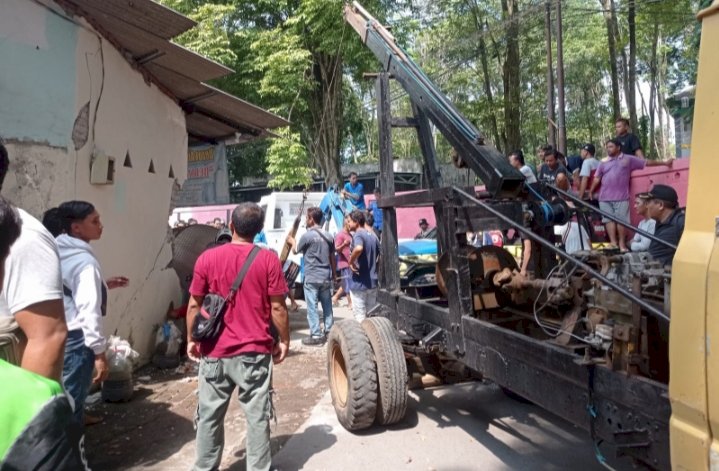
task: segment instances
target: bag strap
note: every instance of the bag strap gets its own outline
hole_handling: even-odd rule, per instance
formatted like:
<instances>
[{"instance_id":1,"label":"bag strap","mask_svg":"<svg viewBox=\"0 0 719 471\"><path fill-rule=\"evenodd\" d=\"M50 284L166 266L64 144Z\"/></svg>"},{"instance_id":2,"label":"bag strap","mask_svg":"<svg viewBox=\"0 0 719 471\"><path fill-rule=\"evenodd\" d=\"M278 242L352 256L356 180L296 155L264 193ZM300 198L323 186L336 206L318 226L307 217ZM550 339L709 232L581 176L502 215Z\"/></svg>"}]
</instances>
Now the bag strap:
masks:
<instances>
[{"instance_id":1,"label":"bag strap","mask_svg":"<svg viewBox=\"0 0 719 471\"><path fill-rule=\"evenodd\" d=\"M235 280L233 284L227 297L227 299L231 298L237 291L240 287L252 263L258 254L261 250L260 246L254 245L240 271Z\"/></svg>"},{"instance_id":2,"label":"bag strap","mask_svg":"<svg viewBox=\"0 0 719 471\"><path fill-rule=\"evenodd\" d=\"M332 246L334 246L334 241L325 236L325 234L319 229L315 227L314 227L310 230L313 230L320 235L322 239L323 239L329 244Z\"/></svg>"}]
</instances>

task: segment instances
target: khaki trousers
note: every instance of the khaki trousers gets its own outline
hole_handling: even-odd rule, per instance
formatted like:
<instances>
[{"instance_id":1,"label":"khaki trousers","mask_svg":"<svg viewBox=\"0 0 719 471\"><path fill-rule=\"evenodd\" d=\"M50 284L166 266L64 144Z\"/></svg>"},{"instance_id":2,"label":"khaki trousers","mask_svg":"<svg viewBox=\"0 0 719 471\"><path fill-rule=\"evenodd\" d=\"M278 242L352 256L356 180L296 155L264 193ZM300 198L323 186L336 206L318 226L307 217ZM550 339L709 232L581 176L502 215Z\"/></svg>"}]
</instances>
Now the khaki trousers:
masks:
<instances>
[{"instance_id":1,"label":"khaki trousers","mask_svg":"<svg viewBox=\"0 0 719 471\"><path fill-rule=\"evenodd\" d=\"M224 446L224 419L233 391L238 387L238 398L245 413L247 424L246 467L247 471L269 471L271 464L270 437L270 423L271 407L270 392L272 368L272 357L267 354L245 354L227 358L202 358L199 370L199 395L196 422L196 459L193 469L197 471L219 470Z\"/></svg>"}]
</instances>

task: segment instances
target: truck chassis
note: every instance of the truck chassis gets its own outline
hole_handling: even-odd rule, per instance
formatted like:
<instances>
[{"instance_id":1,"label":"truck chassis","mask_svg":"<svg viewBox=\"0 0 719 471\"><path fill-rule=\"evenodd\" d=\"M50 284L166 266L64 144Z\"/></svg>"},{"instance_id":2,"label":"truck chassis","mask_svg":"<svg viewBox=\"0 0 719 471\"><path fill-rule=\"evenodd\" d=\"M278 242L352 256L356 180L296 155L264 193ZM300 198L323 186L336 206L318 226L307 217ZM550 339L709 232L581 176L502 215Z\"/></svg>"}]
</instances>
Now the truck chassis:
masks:
<instances>
[{"instance_id":1,"label":"truck chassis","mask_svg":"<svg viewBox=\"0 0 719 471\"><path fill-rule=\"evenodd\" d=\"M588 431L594 441L598 460L604 461L605 443L619 455L654 469L670 469L669 426L671 410L665 377L650 366L653 357L662 357L648 346L648 324L656 321L660 331L668 325L668 275L642 267L642 277L635 272L620 284L617 277L588 263L591 257L579 258L568 255L543 237L542 229L568 219L567 206L558 199L540 203L525 194L523 178L495 149L486 145L480 133L464 118L394 42L394 38L356 2L345 9L345 17L379 59L384 69L375 75L380 149L381 198L379 205L384 212L378 305L370 316L388 319L407 357L448 359L465 365L474 375L483 377ZM542 290L551 285L551 267L558 254L573 270L577 293L574 297L575 315L570 307L560 312L558 332L579 332L575 326L588 307L585 296L590 286L595 286L592 308L621 320L606 340L614 347L594 348L578 336L547 336L538 331L536 303L533 314L485 295L495 288L477 289L471 247L467 246L466 231L515 229L536 243L538 271L542 277L533 283ZM437 272L446 293L443 298L421 299L408 295L400 285L396 207L433 206L437 222L439 263ZM395 195L392 155L392 127L415 127L431 189L412 194ZM456 163L470 167L485 182L487 191L443 186L430 127L430 120L457 151ZM330 337L328 363L333 402L339 415L354 387L349 356L338 356L342 326L337 326ZM394 401L397 409L406 408L406 401L395 400L385 401L382 382L387 373L378 359L388 348L373 344L377 381L375 401L384 405L384 416L402 417L391 410ZM399 119L392 117L389 87L393 78L407 91L415 116ZM373 424L370 416L353 423L343 408L346 429L362 428ZM595 257L615 267L625 264L619 255ZM599 298L599 289L610 288L623 299ZM642 287L661 288L651 297L642 297ZM512 282L525 283L514 292L528 291L529 282L511 277ZM666 347L666 339L660 334L653 338ZM375 414L371 406L358 415ZM378 415L375 423L389 423ZM547 304L556 299L546 293ZM563 290L565 301L573 298ZM511 272L505 263L506 277Z\"/></svg>"}]
</instances>

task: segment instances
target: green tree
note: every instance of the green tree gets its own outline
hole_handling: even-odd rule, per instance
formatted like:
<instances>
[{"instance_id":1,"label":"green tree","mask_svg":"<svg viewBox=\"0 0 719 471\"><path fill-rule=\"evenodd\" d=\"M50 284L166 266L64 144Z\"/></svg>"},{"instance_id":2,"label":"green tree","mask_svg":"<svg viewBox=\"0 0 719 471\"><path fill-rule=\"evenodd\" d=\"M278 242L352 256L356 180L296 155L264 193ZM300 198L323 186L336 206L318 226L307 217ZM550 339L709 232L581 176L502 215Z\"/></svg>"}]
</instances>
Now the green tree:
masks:
<instances>
[{"instance_id":1,"label":"green tree","mask_svg":"<svg viewBox=\"0 0 719 471\"><path fill-rule=\"evenodd\" d=\"M268 171L271 176L268 185L273 188L284 190L293 188L297 186L308 188L312 183L314 173L314 169L307 165L307 152L305 147L301 144L301 140L298 133L293 133L288 130L283 130L280 138L274 139L269 147L267 154L268 167Z\"/></svg>"},{"instance_id":2,"label":"green tree","mask_svg":"<svg viewBox=\"0 0 719 471\"><path fill-rule=\"evenodd\" d=\"M248 173L268 170L277 185L290 185L291 178L306 182L309 167L331 183L339 181L339 162L377 160L377 132L373 83L361 79L362 73L378 71L380 65L342 17L342 0L161 0L197 20L199 26L176 40L233 68L238 72L213 83L218 87L291 119L292 125L280 142L249 148L239 147L230 166L234 182ZM500 150L521 146L529 157L536 146L547 142L546 90L547 72L544 44L544 3L533 0L407 0L400 2L366 0L362 5L382 22L391 22L393 33L421 67L468 119L477 125ZM612 135L614 114L631 114L619 97L627 95L629 58L636 63L637 98L635 111L651 155L667 155L667 97L695 80L698 26L693 17L704 0L663 0L634 3L633 28L635 39L633 54L629 49L629 0L563 0L566 119L569 152L574 153L580 144L589 140L597 144ZM405 158L420 158L414 129L396 129L393 133L394 156ZM392 82L393 115L410 117L412 108L397 84ZM441 159L449 154L447 143L440 136L435 140ZM608 31L615 31L615 62L609 49ZM605 22L608 4L615 13L616 25ZM275 158L289 153L293 158Z\"/></svg>"}]
</instances>

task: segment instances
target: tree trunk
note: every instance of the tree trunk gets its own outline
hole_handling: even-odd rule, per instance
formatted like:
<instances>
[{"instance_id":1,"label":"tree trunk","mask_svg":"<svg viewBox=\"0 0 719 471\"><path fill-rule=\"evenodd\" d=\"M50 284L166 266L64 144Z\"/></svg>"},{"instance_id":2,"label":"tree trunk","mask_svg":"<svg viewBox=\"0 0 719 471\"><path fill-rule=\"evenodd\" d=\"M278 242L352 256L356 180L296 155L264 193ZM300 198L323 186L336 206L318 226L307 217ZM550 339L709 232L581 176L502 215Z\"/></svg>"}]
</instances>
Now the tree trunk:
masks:
<instances>
[{"instance_id":1,"label":"tree trunk","mask_svg":"<svg viewBox=\"0 0 719 471\"><path fill-rule=\"evenodd\" d=\"M658 117L660 133L660 140L658 148L659 158L663 160L667 157L667 137L669 134L669 115L667 112L667 118L666 129L664 123L664 115L666 108L663 83L665 83L668 64L667 61L666 53L664 50L659 60L657 87L658 109ZM659 41L661 44L662 38L660 34Z\"/></svg>"},{"instance_id":2,"label":"tree trunk","mask_svg":"<svg viewBox=\"0 0 719 471\"><path fill-rule=\"evenodd\" d=\"M520 76L519 33L518 0L501 0L504 21L509 23L506 30L507 48L505 62L503 67L504 83L504 97L506 140L505 149L521 149L520 116L521 85Z\"/></svg>"},{"instance_id":3,"label":"tree trunk","mask_svg":"<svg viewBox=\"0 0 719 471\"><path fill-rule=\"evenodd\" d=\"M614 0L610 0L611 6L610 12L612 27L614 32L615 44L619 48L619 53L621 73L621 77L624 93L626 103L629 104L630 100L629 96L630 90L628 76L628 59L626 50L622 44ZM633 125L630 118L630 126L634 126Z\"/></svg>"},{"instance_id":4,"label":"tree trunk","mask_svg":"<svg viewBox=\"0 0 719 471\"><path fill-rule=\"evenodd\" d=\"M309 103L310 110L312 115L312 126L307 147L315 163L321 171L327 185L340 184L342 180L339 163L341 139L342 117L342 56L331 55L322 53L314 53L313 75L316 85L312 98Z\"/></svg>"},{"instance_id":5,"label":"tree trunk","mask_svg":"<svg viewBox=\"0 0 719 471\"><path fill-rule=\"evenodd\" d=\"M556 131L555 126L556 122L555 111L554 80L552 55L551 10L551 0L546 0L545 7L545 36L547 79L547 102L546 106L547 118L547 140L550 145L556 147Z\"/></svg>"},{"instance_id":6,"label":"tree trunk","mask_svg":"<svg viewBox=\"0 0 719 471\"><path fill-rule=\"evenodd\" d=\"M558 112L557 116L558 138L557 147L560 152L565 155L567 154L566 129L565 110L565 87L564 76L563 53L563 40L561 4L562 0L556 0L557 28L557 84Z\"/></svg>"},{"instance_id":7,"label":"tree trunk","mask_svg":"<svg viewBox=\"0 0 719 471\"><path fill-rule=\"evenodd\" d=\"M614 5L612 0L599 0L602 7L607 28L608 47L610 67L612 100L611 100L613 119L619 118L621 114L620 100L619 95L619 86L617 50L615 31L612 20L612 13Z\"/></svg>"},{"instance_id":8,"label":"tree trunk","mask_svg":"<svg viewBox=\"0 0 719 471\"><path fill-rule=\"evenodd\" d=\"M367 156L378 158L379 154L377 148L377 143L375 139L377 130L377 122L376 124L374 109L368 112L365 108L360 108L363 115L362 123L363 133L365 137L365 141ZM371 103L376 103L374 96L371 92L366 93L368 94L362 93L362 103L373 102ZM353 163L357 164L357 154L353 154Z\"/></svg>"},{"instance_id":9,"label":"tree trunk","mask_svg":"<svg viewBox=\"0 0 719 471\"><path fill-rule=\"evenodd\" d=\"M586 142L594 143L594 131L596 126L596 122L592 114L587 112L585 115L586 121L585 121L587 133L590 139ZM590 97L591 89L584 88L582 95L583 99L582 108L585 110L590 110L594 101Z\"/></svg>"},{"instance_id":10,"label":"tree trunk","mask_svg":"<svg viewBox=\"0 0 719 471\"><path fill-rule=\"evenodd\" d=\"M479 42L482 69L484 80L484 86L490 110L490 128L494 142L498 147L501 143L500 136L495 111L495 107L493 93L491 85L491 79L489 73L488 61L484 34L488 30L486 21Z\"/></svg>"},{"instance_id":11,"label":"tree trunk","mask_svg":"<svg viewBox=\"0 0 719 471\"><path fill-rule=\"evenodd\" d=\"M495 113L493 92L491 86L491 79L489 72L486 44L484 37L488 30L486 23L480 16L479 6L475 0L471 7L473 14L476 30L479 36L478 47L478 51L480 58L482 70L484 90L490 110L489 115L489 119L490 131L496 147L501 151L501 142Z\"/></svg>"},{"instance_id":12,"label":"tree trunk","mask_svg":"<svg viewBox=\"0 0 719 471\"><path fill-rule=\"evenodd\" d=\"M650 86L649 109L649 118L650 124L649 137L649 153L652 155L658 155L658 148L656 140L656 132L655 128L656 124L656 119L655 114L657 110L656 104L657 96L657 55L659 36L659 26L658 19L655 19L653 34L652 48L649 67L650 69Z\"/></svg>"},{"instance_id":13,"label":"tree trunk","mask_svg":"<svg viewBox=\"0 0 719 471\"><path fill-rule=\"evenodd\" d=\"M503 70L502 54L500 52L499 46L490 31L489 36L493 51L493 56L497 59L498 69ZM500 128L500 144L503 148L507 148L507 133L506 129L507 125L505 121L503 128ZM506 88L506 82L504 74L502 76L503 90L507 89ZM489 32L488 26L485 20L485 27Z\"/></svg>"},{"instance_id":14,"label":"tree trunk","mask_svg":"<svg viewBox=\"0 0 719 471\"><path fill-rule=\"evenodd\" d=\"M635 133L638 131L638 123L636 107L636 90L637 86L636 73L636 9L635 1L629 1L627 14L628 22L629 46L629 56L627 80L628 84L627 95L627 104L629 111L629 117L631 126Z\"/></svg>"}]
</instances>

